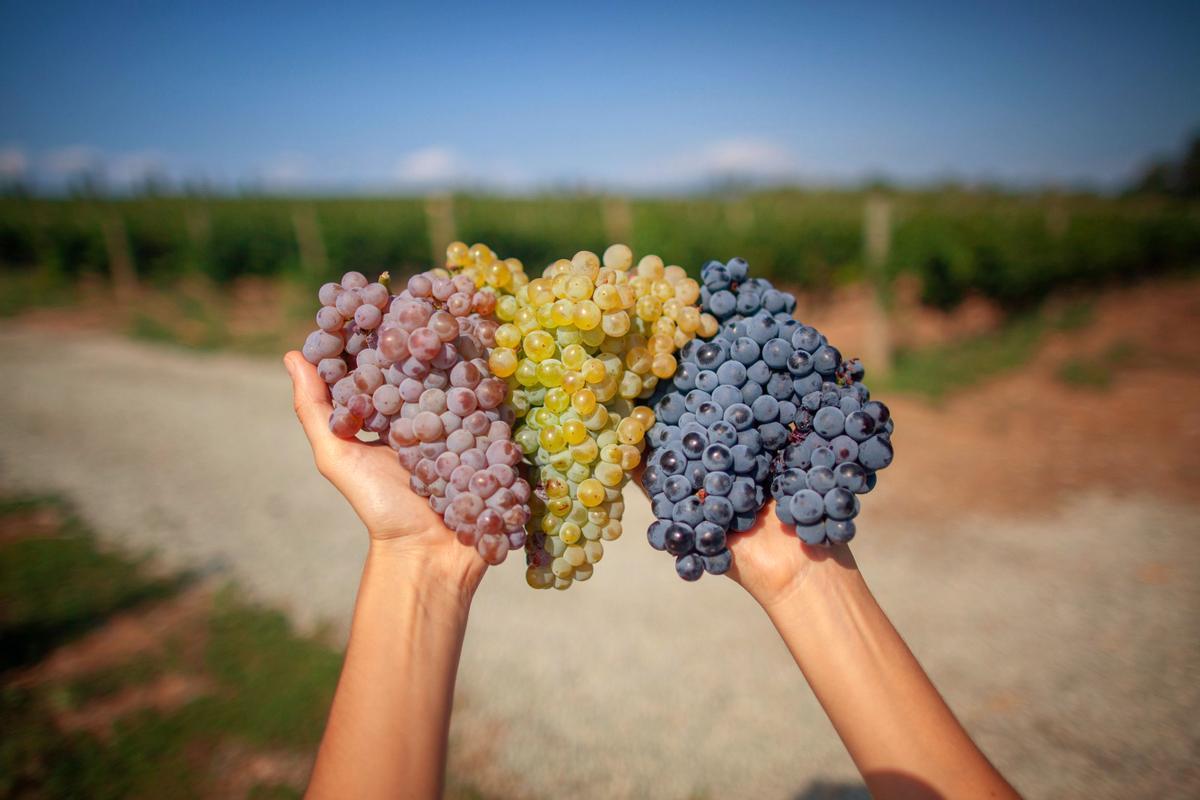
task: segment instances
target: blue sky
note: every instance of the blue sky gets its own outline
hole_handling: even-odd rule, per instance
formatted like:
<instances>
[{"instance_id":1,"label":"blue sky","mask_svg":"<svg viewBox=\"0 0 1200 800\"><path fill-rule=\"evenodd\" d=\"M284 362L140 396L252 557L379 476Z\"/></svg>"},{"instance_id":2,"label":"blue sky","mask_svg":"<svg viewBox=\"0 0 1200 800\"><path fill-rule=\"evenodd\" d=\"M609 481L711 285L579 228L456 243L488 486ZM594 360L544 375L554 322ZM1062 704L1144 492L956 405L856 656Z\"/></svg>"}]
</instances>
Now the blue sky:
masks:
<instances>
[{"instance_id":1,"label":"blue sky","mask_svg":"<svg viewBox=\"0 0 1200 800\"><path fill-rule=\"evenodd\" d=\"M1130 176L1149 156L1177 151L1200 123L1200 3L702 3L512 4L323 4L308 9L304 3L14 3L0 0L0 173L55 185L82 168L99 171L116 185L152 172L232 186L253 183L281 189L368 189L475 183L516 190L566 184L653 190L688 186L721 175L813 182L850 181L881 173L903 181L955 179L1114 185Z\"/></svg>"}]
</instances>

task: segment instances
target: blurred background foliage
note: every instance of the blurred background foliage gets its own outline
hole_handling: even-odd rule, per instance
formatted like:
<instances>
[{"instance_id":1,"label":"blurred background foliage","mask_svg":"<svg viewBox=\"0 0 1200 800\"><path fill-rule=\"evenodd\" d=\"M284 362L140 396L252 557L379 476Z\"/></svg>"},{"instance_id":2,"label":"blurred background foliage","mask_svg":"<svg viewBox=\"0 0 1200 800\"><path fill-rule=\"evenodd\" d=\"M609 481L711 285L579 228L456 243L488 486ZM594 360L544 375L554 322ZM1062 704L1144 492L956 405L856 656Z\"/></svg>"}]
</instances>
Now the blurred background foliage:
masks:
<instances>
[{"instance_id":1,"label":"blurred background foliage","mask_svg":"<svg viewBox=\"0 0 1200 800\"><path fill-rule=\"evenodd\" d=\"M620 198L584 195L521 197L457 195L438 203L458 239L487 242L500 253L520 257L531 270L584 248L600 251L611 241L625 240L639 253L656 252L694 272L709 258L747 257L758 274L797 288L820 290L864 278L864 207L870 195L890 199L892 228L886 275L910 274L919 280L924 303L949 310L975 292L1008 309L1025 307L1062 288L1120 283L1200 263L1200 203L1191 197L1143 192L1121 197L1042 192L1031 194L951 188L918 191L881 188L876 190L810 191L795 189L740 191L680 198ZM419 197L162 197L56 199L11 197L0 200L0 265L9 274L43 267L64 278L108 274L111 255L104 225L118 221L139 279L161 285L194 274L224 285L238 278L299 276L314 282L334 278L346 270L411 272L428 266L444 242L431 242L431 203Z\"/></svg>"}]
</instances>

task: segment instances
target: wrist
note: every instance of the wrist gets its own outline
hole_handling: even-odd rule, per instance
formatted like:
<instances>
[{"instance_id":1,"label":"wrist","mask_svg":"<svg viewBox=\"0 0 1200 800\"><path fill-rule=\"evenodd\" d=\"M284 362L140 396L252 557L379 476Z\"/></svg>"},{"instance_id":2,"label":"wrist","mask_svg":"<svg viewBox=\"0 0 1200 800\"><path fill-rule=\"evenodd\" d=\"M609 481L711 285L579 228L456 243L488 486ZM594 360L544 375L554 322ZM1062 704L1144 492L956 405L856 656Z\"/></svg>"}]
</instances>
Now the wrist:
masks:
<instances>
[{"instance_id":1,"label":"wrist","mask_svg":"<svg viewBox=\"0 0 1200 800\"><path fill-rule=\"evenodd\" d=\"M448 546L434 551L426 544L407 542L403 538L371 539L367 557L367 569L383 574L390 582L413 589L427 598L444 600L465 610L469 607L487 566L471 549L461 546L456 542L447 542Z\"/></svg>"},{"instance_id":2,"label":"wrist","mask_svg":"<svg viewBox=\"0 0 1200 800\"><path fill-rule=\"evenodd\" d=\"M853 581L862 580L847 545L836 545L831 547L806 545L798 542L796 546L800 553L801 565L795 572L792 579L777 591L754 597L769 614L785 609L801 607L808 609L827 601Z\"/></svg>"}]
</instances>

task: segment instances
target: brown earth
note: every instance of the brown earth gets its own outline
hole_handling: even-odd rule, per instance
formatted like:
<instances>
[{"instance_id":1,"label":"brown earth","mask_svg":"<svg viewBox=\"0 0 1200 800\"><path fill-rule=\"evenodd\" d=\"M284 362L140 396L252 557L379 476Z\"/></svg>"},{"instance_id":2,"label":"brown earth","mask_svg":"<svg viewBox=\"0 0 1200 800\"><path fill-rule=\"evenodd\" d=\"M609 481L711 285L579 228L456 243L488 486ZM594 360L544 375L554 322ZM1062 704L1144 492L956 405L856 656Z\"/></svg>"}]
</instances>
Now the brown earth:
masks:
<instances>
[{"instance_id":1,"label":"brown earth","mask_svg":"<svg viewBox=\"0 0 1200 800\"><path fill-rule=\"evenodd\" d=\"M1020 516L1042 511L1066 495L1092 489L1121 497L1148 493L1190 503L1200 500L1200 281L1171 282L1141 286L1096 299L1093 321L1081 330L1051 333L1027 367L957 393L938 406L902 396L889 401L898 424L894 440L907 465L903 473L888 476L886 490L895 512L920 517L950 515L969 510ZM1117 369L1109 388L1073 388L1056 375L1067 358L1102 358L1116 346L1129 347L1133 355Z\"/></svg>"}]
</instances>

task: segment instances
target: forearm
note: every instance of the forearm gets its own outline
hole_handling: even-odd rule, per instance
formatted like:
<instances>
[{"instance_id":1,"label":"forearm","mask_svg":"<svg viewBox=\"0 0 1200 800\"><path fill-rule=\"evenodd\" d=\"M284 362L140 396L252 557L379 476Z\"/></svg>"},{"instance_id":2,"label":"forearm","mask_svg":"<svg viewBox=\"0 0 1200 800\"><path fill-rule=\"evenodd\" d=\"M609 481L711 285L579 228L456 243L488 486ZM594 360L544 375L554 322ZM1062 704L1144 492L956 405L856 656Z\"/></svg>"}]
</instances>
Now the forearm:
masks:
<instances>
[{"instance_id":1,"label":"forearm","mask_svg":"<svg viewBox=\"0 0 1200 800\"><path fill-rule=\"evenodd\" d=\"M453 691L470 601L478 578L433 568L413 553L392 550L373 544L367 559L355 609L345 661L308 792L308 798L432 798L441 795Z\"/></svg>"},{"instance_id":2,"label":"forearm","mask_svg":"<svg viewBox=\"0 0 1200 800\"><path fill-rule=\"evenodd\" d=\"M765 607L875 797L1013 797L1015 793L972 742L876 602L847 553L812 561L806 576L795 591Z\"/></svg>"}]
</instances>

